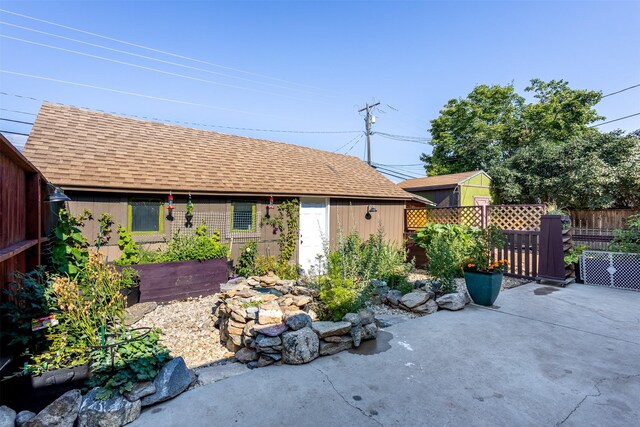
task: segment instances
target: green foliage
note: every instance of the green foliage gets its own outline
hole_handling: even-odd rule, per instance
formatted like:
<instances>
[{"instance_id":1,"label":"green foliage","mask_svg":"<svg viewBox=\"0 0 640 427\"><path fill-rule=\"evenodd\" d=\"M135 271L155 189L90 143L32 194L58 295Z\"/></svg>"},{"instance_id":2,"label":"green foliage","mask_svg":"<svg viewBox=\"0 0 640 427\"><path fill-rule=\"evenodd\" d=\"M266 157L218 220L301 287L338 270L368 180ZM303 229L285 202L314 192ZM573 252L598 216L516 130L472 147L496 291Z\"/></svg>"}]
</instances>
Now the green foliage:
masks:
<instances>
[{"instance_id":1,"label":"green foliage","mask_svg":"<svg viewBox=\"0 0 640 427\"><path fill-rule=\"evenodd\" d=\"M280 233L278 244L279 248L278 261L278 272L274 271L278 276L295 280L298 276L298 270L297 266L291 266L290 263L295 252L299 234L299 211L300 207L297 198L280 202L277 209L278 211L276 215L268 217L262 217L261 222L261 226L268 225L273 227L274 233Z\"/></svg>"},{"instance_id":2,"label":"green foliage","mask_svg":"<svg viewBox=\"0 0 640 427\"><path fill-rule=\"evenodd\" d=\"M59 220L52 237L52 263L55 271L75 278L83 268L87 261L89 256L89 243L86 238L82 235L80 227L83 226L86 220L92 219L92 215L90 211L86 210L81 214L76 216L72 214L65 209L60 209L58 215Z\"/></svg>"},{"instance_id":3,"label":"green foliage","mask_svg":"<svg viewBox=\"0 0 640 427\"><path fill-rule=\"evenodd\" d=\"M613 251L640 254L640 213L627 218L627 228L625 229L615 230L614 238L609 247L609 251Z\"/></svg>"},{"instance_id":4,"label":"green foliage","mask_svg":"<svg viewBox=\"0 0 640 427\"><path fill-rule=\"evenodd\" d=\"M112 227L114 223L110 214L106 213L102 213L98 221L99 227L99 234L95 242L95 245L98 249L102 246L107 244L110 240L112 231Z\"/></svg>"},{"instance_id":5,"label":"green foliage","mask_svg":"<svg viewBox=\"0 0 640 427\"><path fill-rule=\"evenodd\" d=\"M119 258L118 257L113 263L120 266L137 264L141 263L140 254L140 250L129 231L121 225L118 225L118 232L119 236L118 243L118 247L122 252Z\"/></svg>"},{"instance_id":6,"label":"green foliage","mask_svg":"<svg viewBox=\"0 0 640 427\"><path fill-rule=\"evenodd\" d=\"M404 295L413 291L414 289L413 285L410 283L406 281L406 279L390 287L398 290L399 291Z\"/></svg>"},{"instance_id":7,"label":"green foliage","mask_svg":"<svg viewBox=\"0 0 640 427\"><path fill-rule=\"evenodd\" d=\"M270 272L272 272L280 278L288 280L296 280L298 277L298 265L295 265L287 263L283 263L274 256L256 256L255 263L255 275L264 275Z\"/></svg>"},{"instance_id":8,"label":"green foliage","mask_svg":"<svg viewBox=\"0 0 640 427\"><path fill-rule=\"evenodd\" d=\"M140 276L137 270L133 268L129 267L125 267L120 271L121 277L121 288L131 288L139 285L140 280Z\"/></svg>"},{"instance_id":9,"label":"green foliage","mask_svg":"<svg viewBox=\"0 0 640 427\"><path fill-rule=\"evenodd\" d=\"M566 256L565 254L564 261L565 265L576 264L579 262L580 257L584 251L589 247L583 244L579 244L570 248Z\"/></svg>"},{"instance_id":10,"label":"green foliage","mask_svg":"<svg viewBox=\"0 0 640 427\"><path fill-rule=\"evenodd\" d=\"M92 376L86 383L91 387L101 387L99 399L108 399L115 394L122 394L132 389L134 383L139 382L153 380L161 368L170 358L168 350L158 342L160 331L156 329L142 335L135 331L120 330L118 335L106 341L107 346L113 346L113 348L95 348L90 353L91 360Z\"/></svg>"},{"instance_id":11,"label":"green foliage","mask_svg":"<svg viewBox=\"0 0 640 427\"><path fill-rule=\"evenodd\" d=\"M244 277L248 277L253 276L259 274L256 266L257 246L256 242L249 242L241 249L240 254L237 261L237 266L235 267L235 271L238 276Z\"/></svg>"},{"instance_id":12,"label":"green foliage","mask_svg":"<svg viewBox=\"0 0 640 427\"><path fill-rule=\"evenodd\" d=\"M430 274L434 279L436 285L442 293L447 293L456 292L455 278L461 274L460 264L463 258L461 258L462 248L461 240L457 239L449 240L445 234L436 234L430 242L427 249L427 253L429 261L428 266L428 270Z\"/></svg>"},{"instance_id":13,"label":"green foliage","mask_svg":"<svg viewBox=\"0 0 640 427\"><path fill-rule=\"evenodd\" d=\"M365 302L372 296L370 285L363 283L359 283L351 279L337 279L329 277L321 277L318 282L318 286L320 298L324 305L326 310L326 314L330 320L337 321L341 320L346 313L356 311L364 306Z\"/></svg>"},{"instance_id":14,"label":"green foliage","mask_svg":"<svg viewBox=\"0 0 640 427\"><path fill-rule=\"evenodd\" d=\"M4 326L0 330L0 335L4 348L5 344L13 352L36 352L40 350L44 340L45 330L31 331L31 321L49 315L49 290L43 268L39 268L25 274L18 272L13 272L13 281L3 290L5 303L0 304L0 312Z\"/></svg>"},{"instance_id":15,"label":"green foliage","mask_svg":"<svg viewBox=\"0 0 640 427\"><path fill-rule=\"evenodd\" d=\"M450 100L431 123L433 153L421 155L429 176L485 169L492 178L492 190L495 203L518 203L555 202L561 205L578 208L634 207L640 204L640 131L625 135L620 131L602 133L588 125L600 118L594 108L601 98L600 92L573 89L563 80L545 82L535 78L526 90L533 95L534 102L529 103L515 92L513 85L477 86L466 98Z\"/></svg>"},{"instance_id":16,"label":"green foliage","mask_svg":"<svg viewBox=\"0 0 640 427\"><path fill-rule=\"evenodd\" d=\"M470 249L468 258L464 260L464 268L475 271L482 271L489 272L497 270L504 270L510 264L505 260L494 260L494 249L503 248L506 240L506 236L502 230L494 225L492 225L484 229L476 230L474 238L474 243Z\"/></svg>"},{"instance_id":17,"label":"green foliage","mask_svg":"<svg viewBox=\"0 0 640 427\"><path fill-rule=\"evenodd\" d=\"M167 262L191 260L199 260L201 261L211 259L226 258L229 254L229 248L220 243L220 234L217 230L210 236L208 236L206 225L202 225L197 227L195 234L185 234L175 233L173 237L169 242L166 249L162 254L161 258L163 262Z\"/></svg>"}]
</instances>

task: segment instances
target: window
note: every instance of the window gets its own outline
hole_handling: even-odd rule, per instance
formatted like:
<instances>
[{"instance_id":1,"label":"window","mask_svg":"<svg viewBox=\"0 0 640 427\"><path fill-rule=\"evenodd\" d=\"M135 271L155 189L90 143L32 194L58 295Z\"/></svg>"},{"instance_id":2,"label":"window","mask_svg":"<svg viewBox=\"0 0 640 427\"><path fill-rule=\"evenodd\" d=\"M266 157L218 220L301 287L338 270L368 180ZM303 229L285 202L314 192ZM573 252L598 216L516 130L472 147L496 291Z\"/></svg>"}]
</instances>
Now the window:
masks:
<instances>
[{"instance_id":1,"label":"window","mask_svg":"<svg viewBox=\"0 0 640 427\"><path fill-rule=\"evenodd\" d=\"M159 234L163 233L164 225L162 203L160 200L140 200L129 200L128 219L129 230L133 233L144 234Z\"/></svg>"},{"instance_id":2,"label":"window","mask_svg":"<svg viewBox=\"0 0 640 427\"><path fill-rule=\"evenodd\" d=\"M232 211L232 231L256 231L256 204L249 202L234 202L231 207Z\"/></svg>"}]
</instances>

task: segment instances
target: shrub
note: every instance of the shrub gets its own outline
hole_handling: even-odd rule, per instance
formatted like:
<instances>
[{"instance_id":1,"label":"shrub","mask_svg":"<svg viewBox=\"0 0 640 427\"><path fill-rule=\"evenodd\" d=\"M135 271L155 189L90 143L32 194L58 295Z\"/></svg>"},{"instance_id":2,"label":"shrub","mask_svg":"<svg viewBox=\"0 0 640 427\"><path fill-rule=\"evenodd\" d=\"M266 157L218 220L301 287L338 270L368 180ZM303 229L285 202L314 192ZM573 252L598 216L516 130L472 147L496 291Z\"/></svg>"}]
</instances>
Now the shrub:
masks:
<instances>
[{"instance_id":1,"label":"shrub","mask_svg":"<svg viewBox=\"0 0 640 427\"><path fill-rule=\"evenodd\" d=\"M318 284L320 298L324 305L326 310L324 314L328 320L338 321L342 319L347 313L356 311L364 306L367 299L371 297L371 291L368 285L362 284L350 279L333 279L329 277L323 277L319 279Z\"/></svg>"},{"instance_id":2,"label":"shrub","mask_svg":"<svg viewBox=\"0 0 640 427\"><path fill-rule=\"evenodd\" d=\"M460 264L461 260L459 257L460 247L461 243L459 239L450 240L446 235L440 234L433 237L430 242L427 250L429 262L428 268L435 281L436 285L442 293L450 293L456 291L455 278L460 275Z\"/></svg>"},{"instance_id":3,"label":"shrub","mask_svg":"<svg viewBox=\"0 0 640 427\"><path fill-rule=\"evenodd\" d=\"M248 242L241 250L238 259L237 265L235 269L236 274L243 277L248 277L253 276L257 274L256 260L257 252L257 244L254 242Z\"/></svg>"},{"instance_id":4,"label":"shrub","mask_svg":"<svg viewBox=\"0 0 640 427\"><path fill-rule=\"evenodd\" d=\"M615 230L613 239L609 247L610 251L624 252L629 253L640 253L640 213L627 218L627 228L625 229Z\"/></svg>"},{"instance_id":5,"label":"shrub","mask_svg":"<svg viewBox=\"0 0 640 427\"><path fill-rule=\"evenodd\" d=\"M207 235L207 227L203 225L196 228L195 235L175 233L172 239L168 244L166 249L161 256L163 262L181 261L190 260L204 260L222 258L226 258L229 253L228 247L220 243L220 235L217 230L210 236Z\"/></svg>"},{"instance_id":6,"label":"shrub","mask_svg":"<svg viewBox=\"0 0 640 427\"><path fill-rule=\"evenodd\" d=\"M140 254L140 250L133 238L130 232L121 225L118 225L118 232L119 236L118 243L118 247L122 252L119 258L114 261L114 264L121 266L137 264L141 263Z\"/></svg>"},{"instance_id":7,"label":"shrub","mask_svg":"<svg viewBox=\"0 0 640 427\"><path fill-rule=\"evenodd\" d=\"M428 255L431 246L435 239L443 240L449 244L454 252L453 256L458 259L457 266L461 260L469 255L469 251L473 245L477 233L476 229L455 224L444 224L428 223L425 227L419 230L414 237L414 240L417 245L426 250ZM462 274L460 268L458 275Z\"/></svg>"}]
</instances>

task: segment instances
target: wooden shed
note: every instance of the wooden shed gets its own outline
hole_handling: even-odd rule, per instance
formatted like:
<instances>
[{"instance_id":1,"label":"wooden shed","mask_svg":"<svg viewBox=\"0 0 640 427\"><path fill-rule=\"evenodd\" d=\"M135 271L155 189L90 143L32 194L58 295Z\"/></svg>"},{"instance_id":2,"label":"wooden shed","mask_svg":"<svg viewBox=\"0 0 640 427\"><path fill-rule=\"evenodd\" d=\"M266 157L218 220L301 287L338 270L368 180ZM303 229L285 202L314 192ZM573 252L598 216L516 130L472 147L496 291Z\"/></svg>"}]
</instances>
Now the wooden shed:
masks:
<instances>
[{"instance_id":1,"label":"wooden shed","mask_svg":"<svg viewBox=\"0 0 640 427\"><path fill-rule=\"evenodd\" d=\"M423 197L433 202L439 207L470 206L487 205L491 204L491 195L490 191L491 183L491 178L485 171L471 171L461 173L442 175L411 179L400 182L398 185L405 190L409 192Z\"/></svg>"}]
</instances>

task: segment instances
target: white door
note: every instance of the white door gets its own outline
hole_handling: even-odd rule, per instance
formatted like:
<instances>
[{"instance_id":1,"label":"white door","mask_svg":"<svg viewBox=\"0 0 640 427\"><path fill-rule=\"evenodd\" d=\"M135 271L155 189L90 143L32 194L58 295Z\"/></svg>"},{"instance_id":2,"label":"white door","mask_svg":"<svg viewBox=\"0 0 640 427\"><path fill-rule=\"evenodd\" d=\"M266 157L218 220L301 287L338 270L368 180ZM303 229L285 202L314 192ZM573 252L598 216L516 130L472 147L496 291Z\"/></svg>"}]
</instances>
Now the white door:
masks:
<instances>
[{"instance_id":1,"label":"white door","mask_svg":"<svg viewBox=\"0 0 640 427\"><path fill-rule=\"evenodd\" d=\"M318 265L318 255L323 255L324 251L324 239L328 239L329 225L329 207L327 199L300 198L300 225L299 248L299 263L302 269L308 274L311 270L312 265L316 272L324 270L324 267Z\"/></svg>"}]
</instances>

